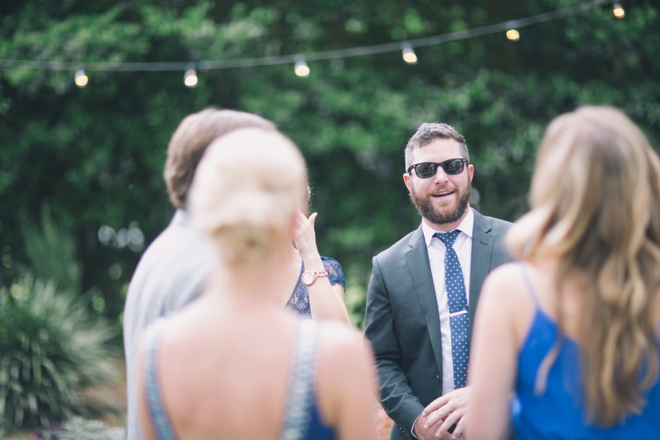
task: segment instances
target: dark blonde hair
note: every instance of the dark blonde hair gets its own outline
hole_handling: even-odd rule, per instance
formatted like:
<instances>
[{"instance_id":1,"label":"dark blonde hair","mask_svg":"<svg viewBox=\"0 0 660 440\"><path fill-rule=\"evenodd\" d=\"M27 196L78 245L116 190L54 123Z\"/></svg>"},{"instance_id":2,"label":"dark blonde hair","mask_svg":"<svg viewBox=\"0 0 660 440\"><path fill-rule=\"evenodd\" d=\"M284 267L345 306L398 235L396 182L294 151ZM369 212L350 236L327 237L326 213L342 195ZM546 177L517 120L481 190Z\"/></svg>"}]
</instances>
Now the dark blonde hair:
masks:
<instances>
[{"instance_id":1,"label":"dark blonde hair","mask_svg":"<svg viewBox=\"0 0 660 440\"><path fill-rule=\"evenodd\" d=\"M190 193L190 209L194 225L213 236L225 264L233 265L260 261L276 252L291 247L291 227L295 211L303 207L308 197L305 173L305 162L298 148L284 135L274 130L238 129L214 141L200 162Z\"/></svg>"},{"instance_id":2,"label":"dark blonde hair","mask_svg":"<svg viewBox=\"0 0 660 440\"><path fill-rule=\"evenodd\" d=\"M275 129L275 124L257 115L233 110L206 109L185 117L174 133L169 143L166 163L164 171L164 177L168 190L170 200L176 208L185 208L187 194L197 166L209 144L215 139L233 130L251 127L265 129Z\"/></svg>"},{"instance_id":3,"label":"dark blonde hair","mask_svg":"<svg viewBox=\"0 0 660 440\"><path fill-rule=\"evenodd\" d=\"M578 274L585 283L581 293L582 315L579 330L583 387L588 419L600 426L612 426L631 413L639 413L647 403L642 393L654 383L658 373L659 361L657 329L653 322L653 306L658 306L657 298L660 285L660 160L639 128L619 110L606 107L584 107L556 118L547 128L537 159L530 195L531 211L519 220L509 233L508 242L514 255L523 260L532 261L550 257L560 260L556 277L557 315L561 336L564 331L564 317L562 313L563 279ZM556 359L562 341L561 337L540 366L537 378L537 392L544 391L547 372Z\"/></svg>"}]
</instances>

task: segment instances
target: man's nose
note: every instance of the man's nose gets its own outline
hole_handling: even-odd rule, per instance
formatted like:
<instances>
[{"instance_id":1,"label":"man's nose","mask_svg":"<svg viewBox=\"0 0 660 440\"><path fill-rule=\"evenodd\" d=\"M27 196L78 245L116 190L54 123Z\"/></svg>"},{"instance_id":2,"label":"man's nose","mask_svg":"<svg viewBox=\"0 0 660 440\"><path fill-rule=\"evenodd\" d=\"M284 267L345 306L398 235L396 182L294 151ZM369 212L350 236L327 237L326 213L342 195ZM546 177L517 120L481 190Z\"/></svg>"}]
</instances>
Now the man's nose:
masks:
<instances>
[{"instance_id":1,"label":"man's nose","mask_svg":"<svg viewBox=\"0 0 660 440\"><path fill-rule=\"evenodd\" d=\"M438 166L436 170L436 172L432 179L434 183L444 183L448 182L449 178L442 167Z\"/></svg>"}]
</instances>

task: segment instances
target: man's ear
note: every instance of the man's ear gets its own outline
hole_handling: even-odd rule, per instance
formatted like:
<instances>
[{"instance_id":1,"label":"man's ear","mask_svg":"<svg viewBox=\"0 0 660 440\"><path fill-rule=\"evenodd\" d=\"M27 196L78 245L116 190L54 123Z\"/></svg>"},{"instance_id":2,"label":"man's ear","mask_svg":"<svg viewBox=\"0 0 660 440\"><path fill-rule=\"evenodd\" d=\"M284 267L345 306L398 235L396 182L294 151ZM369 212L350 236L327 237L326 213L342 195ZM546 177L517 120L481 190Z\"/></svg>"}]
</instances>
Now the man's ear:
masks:
<instances>
[{"instance_id":1,"label":"man's ear","mask_svg":"<svg viewBox=\"0 0 660 440\"><path fill-rule=\"evenodd\" d=\"M474 166L471 164L469 164L468 167L469 176L470 180L470 183L472 183L474 175Z\"/></svg>"},{"instance_id":2,"label":"man's ear","mask_svg":"<svg viewBox=\"0 0 660 440\"><path fill-rule=\"evenodd\" d=\"M404 183L408 190L410 191L410 187L411 183L410 180L411 176L407 173L404 173L403 176Z\"/></svg>"}]
</instances>

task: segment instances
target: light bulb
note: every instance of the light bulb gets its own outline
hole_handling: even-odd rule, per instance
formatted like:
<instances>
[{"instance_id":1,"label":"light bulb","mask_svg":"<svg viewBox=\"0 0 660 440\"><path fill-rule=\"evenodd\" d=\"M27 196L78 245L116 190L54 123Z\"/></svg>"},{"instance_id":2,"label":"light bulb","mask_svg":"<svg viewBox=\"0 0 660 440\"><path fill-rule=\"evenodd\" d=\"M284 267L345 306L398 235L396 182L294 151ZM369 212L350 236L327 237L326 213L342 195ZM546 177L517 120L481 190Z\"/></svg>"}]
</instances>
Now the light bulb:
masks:
<instances>
[{"instance_id":1,"label":"light bulb","mask_svg":"<svg viewBox=\"0 0 660 440\"><path fill-rule=\"evenodd\" d=\"M184 83L187 87L191 88L196 86L198 82L198 80L197 75L195 69L187 69L184 75Z\"/></svg>"},{"instance_id":2,"label":"light bulb","mask_svg":"<svg viewBox=\"0 0 660 440\"><path fill-rule=\"evenodd\" d=\"M519 40L520 36L519 32L515 29L511 29L506 32L506 36L509 40L514 41L515 41Z\"/></svg>"},{"instance_id":3,"label":"light bulb","mask_svg":"<svg viewBox=\"0 0 660 440\"><path fill-rule=\"evenodd\" d=\"M625 11L620 4L616 3L615 3L613 7L613 14L615 17L620 19L621 18L625 17Z\"/></svg>"},{"instance_id":4,"label":"light bulb","mask_svg":"<svg viewBox=\"0 0 660 440\"><path fill-rule=\"evenodd\" d=\"M75 74L75 81L76 85L80 88L85 88L88 83L88 78L83 69L78 69Z\"/></svg>"},{"instance_id":5,"label":"light bulb","mask_svg":"<svg viewBox=\"0 0 660 440\"><path fill-rule=\"evenodd\" d=\"M409 43L404 43L402 46L402 56L404 61L409 64L417 64L418 60L418 59L412 47Z\"/></svg>"},{"instance_id":6,"label":"light bulb","mask_svg":"<svg viewBox=\"0 0 660 440\"><path fill-rule=\"evenodd\" d=\"M305 77L309 76L310 72L310 68L307 65L304 59L301 59L297 60L294 67L294 71L297 76L301 77Z\"/></svg>"}]
</instances>

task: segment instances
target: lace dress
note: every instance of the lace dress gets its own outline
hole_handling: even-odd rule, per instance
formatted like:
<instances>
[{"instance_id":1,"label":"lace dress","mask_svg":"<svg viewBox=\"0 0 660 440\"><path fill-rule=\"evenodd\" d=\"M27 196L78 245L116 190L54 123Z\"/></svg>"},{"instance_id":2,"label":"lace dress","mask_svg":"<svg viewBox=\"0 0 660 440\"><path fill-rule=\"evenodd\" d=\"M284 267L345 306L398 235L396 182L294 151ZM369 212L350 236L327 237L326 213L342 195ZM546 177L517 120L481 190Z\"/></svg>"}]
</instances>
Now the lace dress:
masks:
<instances>
[{"instance_id":1,"label":"lace dress","mask_svg":"<svg viewBox=\"0 0 660 440\"><path fill-rule=\"evenodd\" d=\"M302 274L305 270L304 261L301 265L301 270L295 288L286 305L285 308L292 310L302 316L311 316L311 312L308 288L301 280ZM345 287L345 279L340 263L331 258L320 256L325 269L328 272L331 285L339 284Z\"/></svg>"}]
</instances>

